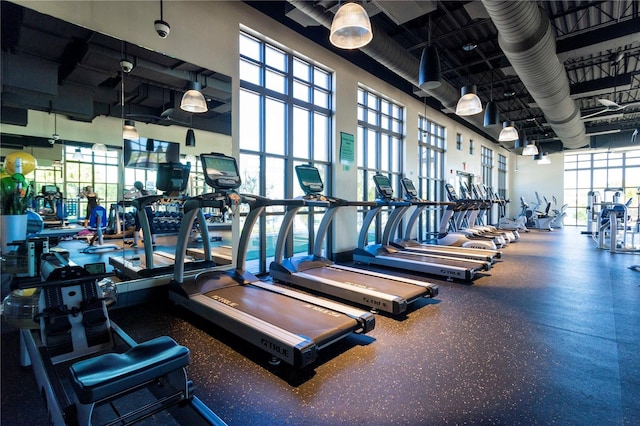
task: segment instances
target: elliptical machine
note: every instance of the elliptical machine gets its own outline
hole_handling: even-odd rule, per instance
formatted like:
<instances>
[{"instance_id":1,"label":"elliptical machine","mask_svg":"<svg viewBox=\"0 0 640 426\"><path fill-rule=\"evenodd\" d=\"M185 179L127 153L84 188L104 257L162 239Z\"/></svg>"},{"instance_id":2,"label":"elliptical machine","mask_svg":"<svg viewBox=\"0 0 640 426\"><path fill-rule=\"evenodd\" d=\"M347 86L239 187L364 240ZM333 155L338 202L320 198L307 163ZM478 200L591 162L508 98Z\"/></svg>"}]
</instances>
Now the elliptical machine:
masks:
<instances>
[{"instance_id":1,"label":"elliptical machine","mask_svg":"<svg viewBox=\"0 0 640 426\"><path fill-rule=\"evenodd\" d=\"M526 218L526 210L522 210L518 216L514 218L510 218L506 216L506 209L510 200L502 197L497 193L493 192L490 188L486 188L488 194L493 194L493 198L496 202L498 204L499 220L498 224L499 228L520 231L529 232L526 226L527 219Z\"/></svg>"},{"instance_id":2,"label":"elliptical machine","mask_svg":"<svg viewBox=\"0 0 640 426\"><path fill-rule=\"evenodd\" d=\"M567 215L566 210L568 208L568 204L565 203L558 211L557 205L558 205L556 196L552 196L553 204L553 219L550 224L552 228L556 228L560 229L564 227L564 219Z\"/></svg>"}]
</instances>

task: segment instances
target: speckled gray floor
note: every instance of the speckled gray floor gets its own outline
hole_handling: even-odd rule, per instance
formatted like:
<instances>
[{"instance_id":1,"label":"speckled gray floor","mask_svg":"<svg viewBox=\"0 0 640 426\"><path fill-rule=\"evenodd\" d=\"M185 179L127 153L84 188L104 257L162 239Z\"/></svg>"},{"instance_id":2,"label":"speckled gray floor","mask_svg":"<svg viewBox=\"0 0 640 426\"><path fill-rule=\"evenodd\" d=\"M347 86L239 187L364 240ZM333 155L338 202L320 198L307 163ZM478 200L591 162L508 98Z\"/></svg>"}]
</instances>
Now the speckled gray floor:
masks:
<instances>
[{"instance_id":1,"label":"speckled gray floor","mask_svg":"<svg viewBox=\"0 0 640 426\"><path fill-rule=\"evenodd\" d=\"M640 255L615 255L597 250L590 238L579 234L580 229L568 228L551 232L531 232L504 250L504 259L471 285L424 278L441 286L438 299L418 301L403 318L378 315L376 329L364 336L355 335L326 350L312 369L296 373L284 367L271 367L262 353L220 329L167 304L148 305L112 311L112 318L138 341L166 334L192 349L192 362L187 371L196 385L196 394L230 425L336 425L509 424L609 425L638 424L640 413L640 274L627 268L640 262ZM2 332L2 425L46 424L45 414L30 370L18 368L16 332Z\"/></svg>"}]
</instances>

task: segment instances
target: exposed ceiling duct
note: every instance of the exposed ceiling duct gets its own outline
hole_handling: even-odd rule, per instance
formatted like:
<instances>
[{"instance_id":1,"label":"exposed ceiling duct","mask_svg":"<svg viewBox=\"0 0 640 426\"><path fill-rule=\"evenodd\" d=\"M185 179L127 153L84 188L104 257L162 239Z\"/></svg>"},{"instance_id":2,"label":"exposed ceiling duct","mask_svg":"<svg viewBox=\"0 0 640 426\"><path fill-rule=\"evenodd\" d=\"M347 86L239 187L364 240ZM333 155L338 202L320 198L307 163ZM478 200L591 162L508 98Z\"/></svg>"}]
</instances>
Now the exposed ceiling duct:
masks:
<instances>
[{"instance_id":1,"label":"exposed ceiling duct","mask_svg":"<svg viewBox=\"0 0 640 426\"><path fill-rule=\"evenodd\" d=\"M382 31L377 30L374 23L372 22L374 36L372 41L360 50L415 86L418 87L419 60ZM423 91L428 95L438 100L446 110L454 111L460 95L460 91L442 79L442 84L437 88ZM311 17L326 28L330 28L334 16L321 7L316 6L311 2L300 0L287 0L296 8ZM483 129L483 117L482 114L463 118L482 131L487 133L497 140L499 129Z\"/></svg>"},{"instance_id":2,"label":"exposed ceiling duct","mask_svg":"<svg viewBox=\"0 0 640 426\"><path fill-rule=\"evenodd\" d=\"M505 55L551 126L566 148L579 148L589 145L585 127L580 118L580 110L574 100L570 98L570 87L566 72L556 53L555 42L548 19L540 10L534 2L522 2L487 0L481 0L498 31L498 42Z\"/></svg>"},{"instance_id":3,"label":"exposed ceiling duct","mask_svg":"<svg viewBox=\"0 0 640 426\"><path fill-rule=\"evenodd\" d=\"M547 18L537 7L535 2L521 2L482 0L499 34L499 42L502 49L530 94L542 111L546 119L561 140L565 148L579 148L589 144L584 124L580 119L580 109L570 97L569 82L564 67L556 55L554 38ZM374 36L373 41L360 50L417 87L419 60L382 31L376 31L375 25L372 21ZM459 90L443 80L442 85L436 89L423 91L428 95L440 101L446 110L453 111L460 95ZM299 0L289 0L289 3L324 26L330 28L333 15L313 3ZM497 130L483 128L482 114L464 118L478 128L497 139Z\"/></svg>"}]
</instances>

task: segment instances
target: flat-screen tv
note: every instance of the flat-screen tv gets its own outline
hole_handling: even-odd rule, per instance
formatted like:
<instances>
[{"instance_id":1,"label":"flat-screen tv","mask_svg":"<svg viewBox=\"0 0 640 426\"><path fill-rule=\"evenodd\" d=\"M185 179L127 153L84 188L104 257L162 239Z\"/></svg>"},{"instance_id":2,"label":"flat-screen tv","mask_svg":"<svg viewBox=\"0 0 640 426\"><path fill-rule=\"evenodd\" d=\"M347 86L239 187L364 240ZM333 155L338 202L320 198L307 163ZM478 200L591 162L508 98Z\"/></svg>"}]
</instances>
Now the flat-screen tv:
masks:
<instances>
[{"instance_id":1,"label":"flat-screen tv","mask_svg":"<svg viewBox=\"0 0 640 426\"><path fill-rule=\"evenodd\" d=\"M168 163L162 163L158 164L156 179L156 188L166 193L170 193L181 192L185 190L187 186L191 166L189 162L185 165L175 162Z\"/></svg>"},{"instance_id":2,"label":"flat-screen tv","mask_svg":"<svg viewBox=\"0 0 640 426\"><path fill-rule=\"evenodd\" d=\"M137 140L132 140L124 139L124 161L125 167L141 168L146 169L156 169L159 163L179 162L180 156L180 144L171 142L141 137Z\"/></svg>"}]
</instances>

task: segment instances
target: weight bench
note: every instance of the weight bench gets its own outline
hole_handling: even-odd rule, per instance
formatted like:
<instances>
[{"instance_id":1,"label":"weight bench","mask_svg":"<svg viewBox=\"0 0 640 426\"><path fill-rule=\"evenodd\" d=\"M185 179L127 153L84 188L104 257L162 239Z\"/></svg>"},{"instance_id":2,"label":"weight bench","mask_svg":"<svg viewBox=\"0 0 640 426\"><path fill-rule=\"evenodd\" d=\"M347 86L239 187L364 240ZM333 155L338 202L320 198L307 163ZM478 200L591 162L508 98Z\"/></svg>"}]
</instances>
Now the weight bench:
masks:
<instances>
[{"instance_id":1,"label":"weight bench","mask_svg":"<svg viewBox=\"0 0 640 426\"><path fill-rule=\"evenodd\" d=\"M178 344L168 336L162 336L136 345L123 354L108 353L74 363L69 367L71 382L77 401L79 425L90 425L95 405L108 402L137 390L155 381L176 373L175 383L169 376L169 380L175 389L174 393L150 404L136 408L136 412L123 415L118 420L143 414L146 417L161 411L178 402L191 397L192 385L188 380L184 368L191 362L189 349Z\"/></svg>"}]
</instances>

